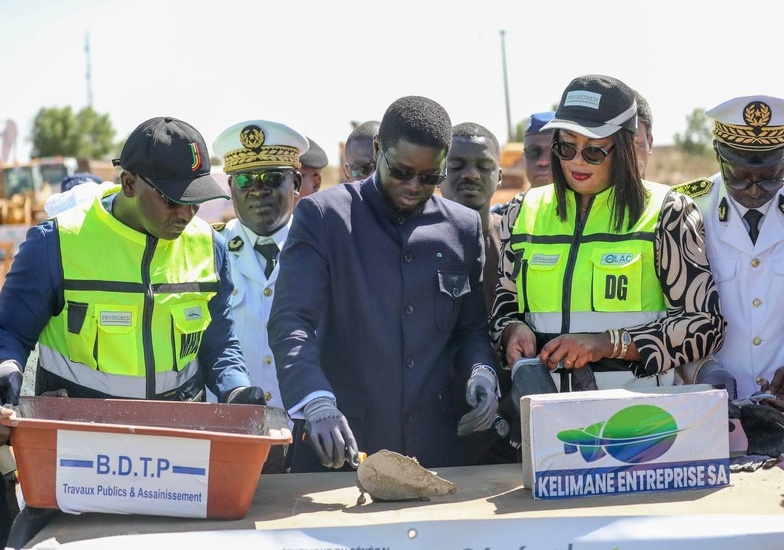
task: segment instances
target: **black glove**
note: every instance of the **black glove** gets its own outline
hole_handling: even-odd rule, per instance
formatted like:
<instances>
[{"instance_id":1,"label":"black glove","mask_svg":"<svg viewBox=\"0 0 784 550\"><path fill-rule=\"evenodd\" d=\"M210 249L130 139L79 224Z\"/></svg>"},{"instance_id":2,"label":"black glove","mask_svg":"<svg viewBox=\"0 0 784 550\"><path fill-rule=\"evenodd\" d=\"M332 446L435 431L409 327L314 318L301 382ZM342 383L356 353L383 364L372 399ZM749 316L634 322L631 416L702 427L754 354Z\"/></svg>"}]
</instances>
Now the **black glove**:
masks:
<instances>
[{"instance_id":1,"label":"black glove","mask_svg":"<svg viewBox=\"0 0 784 550\"><path fill-rule=\"evenodd\" d=\"M347 459L352 466L357 467L359 463L359 453L357 443L345 417L337 408L335 400L328 397L317 397L304 406L305 427L305 439L311 445L322 464L326 467L338 469L342 467Z\"/></svg>"},{"instance_id":2,"label":"black glove","mask_svg":"<svg viewBox=\"0 0 784 550\"><path fill-rule=\"evenodd\" d=\"M747 455L760 455L775 458L779 457L784 451L784 413L769 406L757 404L748 404L740 407L740 421L748 441Z\"/></svg>"},{"instance_id":3,"label":"black glove","mask_svg":"<svg viewBox=\"0 0 784 550\"><path fill-rule=\"evenodd\" d=\"M264 395L264 391L259 387L251 386L249 387L238 387L230 390L226 398L226 403L233 404L266 405L266 401Z\"/></svg>"},{"instance_id":4,"label":"black glove","mask_svg":"<svg viewBox=\"0 0 784 550\"><path fill-rule=\"evenodd\" d=\"M21 368L17 362L9 359L0 363L0 404L18 405L19 396L23 379Z\"/></svg>"}]
</instances>

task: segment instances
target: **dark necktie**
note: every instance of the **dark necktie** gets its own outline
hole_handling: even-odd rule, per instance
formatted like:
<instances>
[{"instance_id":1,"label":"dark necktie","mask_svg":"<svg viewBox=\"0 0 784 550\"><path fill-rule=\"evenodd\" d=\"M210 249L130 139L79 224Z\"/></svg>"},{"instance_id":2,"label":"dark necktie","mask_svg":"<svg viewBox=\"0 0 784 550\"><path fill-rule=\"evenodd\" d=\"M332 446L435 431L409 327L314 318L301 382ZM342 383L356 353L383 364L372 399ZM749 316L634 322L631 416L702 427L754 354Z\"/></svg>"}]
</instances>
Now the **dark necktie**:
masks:
<instances>
[{"instance_id":1,"label":"dark necktie","mask_svg":"<svg viewBox=\"0 0 784 550\"><path fill-rule=\"evenodd\" d=\"M259 244L258 242L253 248L260 253L266 260L265 276L268 280L277 263L277 258L279 251L278 245L274 243Z\"/></svg>"},{"instance_id":2,"label":"dark necktie","mask_svg":"<svg viewBox=\"0 0 784 550\"><path fill-rule=\"evenodd\" d=\"M755 209L750 209L745 213L744 218L749 225L749 235L753 243L755 244L759 233L759 223L763 215L761 212Z\"/></svg>"}]
</instances>

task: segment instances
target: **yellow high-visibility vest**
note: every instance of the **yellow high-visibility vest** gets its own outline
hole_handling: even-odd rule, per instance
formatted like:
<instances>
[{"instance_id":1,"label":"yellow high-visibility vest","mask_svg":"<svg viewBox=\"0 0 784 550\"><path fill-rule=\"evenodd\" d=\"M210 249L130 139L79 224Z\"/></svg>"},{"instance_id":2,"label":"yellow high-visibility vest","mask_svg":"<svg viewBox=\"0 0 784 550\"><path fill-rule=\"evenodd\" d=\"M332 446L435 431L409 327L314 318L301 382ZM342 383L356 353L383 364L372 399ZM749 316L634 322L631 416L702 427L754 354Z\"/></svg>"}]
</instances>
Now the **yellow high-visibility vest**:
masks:
<instances>
[{"instance_id":1,"label":"yellow high-visibility vest","mask_svg":"<svg viewBox=\"0 0 784 550\"><path fill-rule=\"evenodd\" d=\"M535 331L547 333L582 332L601 332L610 328L628 327L649 322L663 316L666 312L664 297L655 269L655 232L662 204L669 190L667 186L650 182L643 182L649 195L645 209L636 224L619 233L612 230L614 187L595 195L583 226L577 224L575 193L567 191L567 220L561 221L556 213L556 198L554 185L530 189L526 194L512 232L511 248L515 253L515 279L520 310Z\"/></svg>"},{"instance_id":2,"label":"yellow high-visibility vest","mask_svg":"<svg viewBox=\"0 0 784 550\"><path fill-rule=\"evenodd\" d=\"M136 231L117 220L105 209L99 197L89 208L69 210L55 218L59 239L65 304L61 313L49 320L40 337L39 368L69 382L72 389L84 388L86 396L102 395L146 399L167 399L184 387L192 386L181 399L205 388L197 358L203 333L211 321L208 302L218 291L218 278L211 226L195 217L178 239L160 240ZM119 191L117 186L106 192L105 196Z\"/></svg>"}]
</instances>

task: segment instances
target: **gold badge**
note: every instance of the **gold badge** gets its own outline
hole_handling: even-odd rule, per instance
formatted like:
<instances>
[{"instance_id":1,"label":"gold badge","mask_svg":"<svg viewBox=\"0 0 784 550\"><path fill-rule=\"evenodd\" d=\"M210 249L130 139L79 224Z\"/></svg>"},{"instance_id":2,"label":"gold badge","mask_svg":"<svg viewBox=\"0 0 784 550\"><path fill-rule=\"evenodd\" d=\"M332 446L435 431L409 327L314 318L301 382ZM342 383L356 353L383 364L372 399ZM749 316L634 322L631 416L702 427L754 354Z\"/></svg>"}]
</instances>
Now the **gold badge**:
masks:
<instances>
[{"instance_id":1,"label":"gold badge","mask_svg":"<svg viewBox=\"0 0 784 550\"><path fill-rule=\"evenodd\" d=\"M756 101L748 104L744 109L743 114L743 118L747 125L751 126L757 135L761 132L763 127L769 125L771 118L771 109L767 104L761 101Z\"/></svg>"},{"instance_id":2,"label":"gold badge","mask_svg":"<svg viewBox=\"0 0 784 550\"><path fill-rule=\"evenodd\" d=\"M244 242L240 236L236 236L228 242L228 250L232 252L236 252L240 250L243 246Z\"/></svg>"},{"instance_id":3,"label":"gold badge","mask_svg":"<svg viewBox=\"0 0 784 550\"><path fill-rule=\"evenodd\" d=\"M226 224L222 222L216 222L211 224L214 230L221 233L226 226Z\"/></svg>"},{"instance_id":4,"label":"gold badge","mask_svg":"<svg viewBox=\"0 0 784 550\"><path fill-rule=\"evenodd\" d=\"M240 143L246 148L255 150L262 146L265 140L265 135L261 128L255 125L249 125L242 129L240 133Z\"/></svg>"}]
</instances>

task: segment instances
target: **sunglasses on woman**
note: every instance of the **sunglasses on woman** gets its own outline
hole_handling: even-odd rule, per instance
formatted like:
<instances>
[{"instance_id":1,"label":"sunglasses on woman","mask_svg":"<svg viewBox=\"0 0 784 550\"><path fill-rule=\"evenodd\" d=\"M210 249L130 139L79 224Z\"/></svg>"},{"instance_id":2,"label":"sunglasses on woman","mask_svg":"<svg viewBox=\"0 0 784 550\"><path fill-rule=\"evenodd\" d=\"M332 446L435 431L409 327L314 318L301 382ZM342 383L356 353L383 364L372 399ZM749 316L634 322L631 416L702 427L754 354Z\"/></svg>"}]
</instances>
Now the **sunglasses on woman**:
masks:
<instances>
[{"instance_id":1,"label":"sunglasses on woman","mask_svg":"<svg viewBox=\"0 0 784 550\"><path fill-rule=\"evenodd\" d=\"M232 175L232 181L239 190L245 190L253 188L259 182L270 189L277 189L281 187L290 171L269 170L261 173L239 173Z\"/></svg>"},{"instance_id":2,"label":"sunglasses on woman","mask_svg":"<svg viewBox=\"0 0 784 550\"><path fill-rule=\"evenodd\" d=\"M615 148L615 143L607 149L597 146L589 146L578 150L575 145L567 142L559 141L555 141L552 145L552 150L557 157L562 160L569 161L575 158L576 154L579 152L587 163L594 165L598 165L602 164L610 153Z\"/></svg>"}]
</instances>

